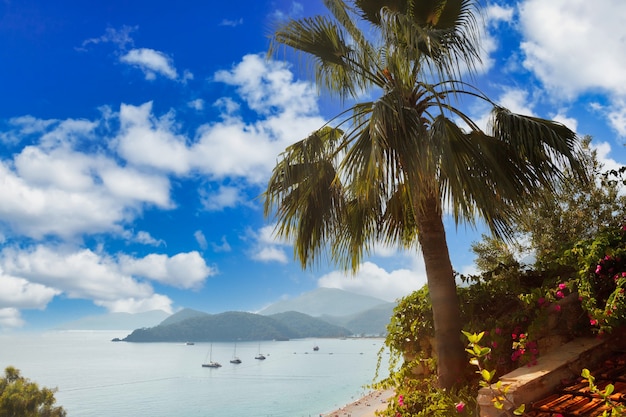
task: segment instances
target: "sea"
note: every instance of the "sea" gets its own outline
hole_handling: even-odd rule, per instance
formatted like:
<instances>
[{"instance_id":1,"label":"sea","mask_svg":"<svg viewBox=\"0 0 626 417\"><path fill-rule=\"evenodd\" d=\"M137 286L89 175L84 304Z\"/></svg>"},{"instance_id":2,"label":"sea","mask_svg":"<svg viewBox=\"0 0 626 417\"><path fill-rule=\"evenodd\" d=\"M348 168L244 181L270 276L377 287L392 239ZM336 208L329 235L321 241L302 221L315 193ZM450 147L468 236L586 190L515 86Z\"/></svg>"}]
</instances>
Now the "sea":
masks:
<instances>
[{"instance_id":1,"label":"sea","mask_svg":"<svg viewBox=\"0 0 626 417\"><path fill-rule=\"evenodd\" d=\"M370 338L322 339L228 343L141 343L111 342L114 337L122 338L131 332L109 331L52 331L39 333L13 333L0 335L0 363L2 374L7 365L20 369L21 375L42 386L58 389L54 396L70 417L132 417L136 416L169 417L223 416L236 417L315 417L333 411L367 394L375 376L379 353L384 345L383 339ZM221 368L207 368L200 366L211 359L222 364ZM379 379L387 375L386 353L384 353ZM241 365L229 362L235 355L241 359ZM260 353L266 356L265 360L254 359Z\"/></svg>"}]
</instances>

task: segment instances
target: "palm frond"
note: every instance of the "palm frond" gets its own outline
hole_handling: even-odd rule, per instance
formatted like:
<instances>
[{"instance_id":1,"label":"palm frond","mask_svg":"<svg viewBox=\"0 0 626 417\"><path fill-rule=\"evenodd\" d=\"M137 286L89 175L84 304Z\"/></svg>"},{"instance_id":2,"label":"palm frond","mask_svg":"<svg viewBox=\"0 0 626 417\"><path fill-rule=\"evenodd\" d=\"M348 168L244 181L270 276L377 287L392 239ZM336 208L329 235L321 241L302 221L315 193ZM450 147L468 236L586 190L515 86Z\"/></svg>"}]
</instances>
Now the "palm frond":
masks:
<instances>
[{"instance_id":1,"label":"palm frond","mask_svg":"<svg viewBox=\"0 0 626 417\"><path fill-rule=\"evenodd\" d=\"M276 217L277 225L275 232L278 236L295 242L294 249L295 255L303 266L312 266L317 260L317 256L339 223L343 204L343 189L337 178L337 172L333 162L333 148L342 131L326 127L293 145L286 150L274 169L265 194L264 211L266 216L272 214Z\"/></svg>"}]
</instances>

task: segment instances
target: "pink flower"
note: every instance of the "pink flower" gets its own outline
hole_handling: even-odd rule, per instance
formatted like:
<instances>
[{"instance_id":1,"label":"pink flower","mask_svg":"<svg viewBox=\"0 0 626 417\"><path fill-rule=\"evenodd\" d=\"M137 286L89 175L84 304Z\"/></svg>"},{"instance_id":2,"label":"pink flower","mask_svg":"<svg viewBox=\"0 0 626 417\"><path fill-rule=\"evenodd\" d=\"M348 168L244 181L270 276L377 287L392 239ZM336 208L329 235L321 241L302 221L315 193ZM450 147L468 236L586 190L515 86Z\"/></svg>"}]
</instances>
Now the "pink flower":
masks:
<instances>
[{"instance_id":1,"label":"pink flower","mask_svg":"<svg viewBox=\"0 0 626 417\"><path fill-rule=\"evenodd\" d=\"M600 273L602 270L602 266L599 264L598 264L595 271L596 274L600 274Z\"/></svg>"},{"instance_id":2,"label":"pink flower","mask_svg":"<svg viewBox=\"0 0 626 417\"><path fill-rule=\"evenodd\" d=\"M404 405L404 399L403 395L399 395L398 400L398 402L399 406L403 407Z\"/></svg>"},{"instance_id":3,"label":"pink flower","mask_svg":"<svg viewBox=\"0 0 626 417\"><path fill-rule=\"evenodd\" d=\"M492 341L491 344L491 345L493 348L497 348L498 347L498 343L496 341Z\"/></svg>"},{"instance_id":4,"label":"pink flower","mask_svg":"<svg viewBox=\"0 0 626 417\"><path fill-rule=\"evenodd\" d=\"M465 407L465 403L461 401L455 406L456 410L458 413L462 413L464 411Z\"/></svg>"},{"instance_id":5,"label":"pink flower","mask_svg":"<svg viewBox=\"0 0 626 417\"><path fill-rule=\"evenodd\" d=\"M496 328L495 331L496 334L500 335L502 331L502 329L500 328Z\"/></svg>"},{"instance_id":6,"label":"pink flower","mask_svg":"<svg viewBox=\"0 0 626 417\"><path fill-rule=\"evenodd\" d=\"M554 309L556 312L560 312L561 310L561 306L557 304L555 306L554 304Z\"/></svg>"},{"instance_id":7,"label":"pink flower","mask_svg":"<svg viewBox=\"0 0 626 417\"><path fill-rule=\"evenodd\" d=\"M564 296L563 292L559 290L559 291L556 292L556 297L560 299L560 298L564 298Z\"/></svg>"},{"instance_id":8,"label":"pink flower","mask_svg":"<svg viewBox=\"0 0 626 417\"><path fill-rule=\"evenodd\" d=\"M594 326L598 324L598 321L595 319L590 319L590 323L593 327Z\"/></svg>"},{"instance_id":9,"label":"pink flower","mask_svg":"<svg viewBox=\"0 0 626 417\"><path fill-rule=\"evenodd\" d=\"M560 283L558 286L559 289L562 290L563 290L567 287L565 283Z\"/></svg>"},{"instance_id":10,"label":"pink flower","mask_svg":"<svg viewBox=\"0 0 626 417\"><path fill-rule=\"evenodd\" d=\"M544 297L540 297L537 302L539 306L543 306L544 305L546 301Z\"/></svg>"}]
</instances>

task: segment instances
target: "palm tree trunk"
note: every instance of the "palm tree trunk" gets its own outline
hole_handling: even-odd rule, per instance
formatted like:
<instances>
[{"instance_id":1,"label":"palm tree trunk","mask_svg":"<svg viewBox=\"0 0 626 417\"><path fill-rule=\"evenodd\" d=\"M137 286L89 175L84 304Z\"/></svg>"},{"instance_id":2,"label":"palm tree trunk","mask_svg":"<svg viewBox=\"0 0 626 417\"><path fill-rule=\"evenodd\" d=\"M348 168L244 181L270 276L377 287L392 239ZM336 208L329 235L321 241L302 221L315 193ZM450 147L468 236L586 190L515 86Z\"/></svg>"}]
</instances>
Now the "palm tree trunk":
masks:
<instances>
[{"instance_id":1,"label":"palm tree trunk","mask_svg":"<svg viewBox=\"0 0 626 417\"><path fill-rule=\"evenodd\" d=\"M438 381L440 388L450 388L459 382L463 377L467 359L461 337L461 331L462 327L459 303L452 266L450 259L440 207L436 198L429 198L421 208L421 214L418 218L419 240L425 263L428 287L432 306L435 335L435 350L437 357Z\"/></svg>"}]
</instances>

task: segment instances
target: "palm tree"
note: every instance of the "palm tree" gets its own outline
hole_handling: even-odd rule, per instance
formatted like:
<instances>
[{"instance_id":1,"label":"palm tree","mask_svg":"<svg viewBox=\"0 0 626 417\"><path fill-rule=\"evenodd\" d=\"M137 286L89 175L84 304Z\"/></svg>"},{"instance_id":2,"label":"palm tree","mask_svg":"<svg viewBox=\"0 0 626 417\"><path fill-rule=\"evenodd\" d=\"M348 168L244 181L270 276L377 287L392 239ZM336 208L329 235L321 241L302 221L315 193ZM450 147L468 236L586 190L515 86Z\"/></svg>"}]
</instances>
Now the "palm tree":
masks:
<instances>
[{"instance_id":1,"label":"palm tree","mask_svg":"<svg viewBox=\"0 0 626 417\"><path fill-rule=\"evenodd\" d=\"M497 236L509 236L511 221L520 203L540 195L537 190L552 186L565 166L585 179L578 155L578 142L574 133L556 122L515 114L499 106L458 78L463 66L471 68L478 58L475 39L473 2L466 0L400 1L325 0L331 15L287 21L274 32L271 54L279 43L309 56L318 86L343 99L353 99L357 103L303 140L288 147L274 169L265 193L265 215L277 217L276 235L293 240L295 256L305 268L319 264L321 255L327 253L330 261L354 273L377 242L422 251L433 310L439 386L446 388L455 385L467 364L461 336L461 323L453 269L450 260L443 221L444 213L449 212L457 223L475 224L481 218ZM484 101L493 107L490 132L485 132L453 103L465 97ZM371 101L358 101L366 92L378 97ZM364 28L369 22L374 30L365 35ZM443 13L453 6L452 14Z\"/></svg>"}]
</instances>

